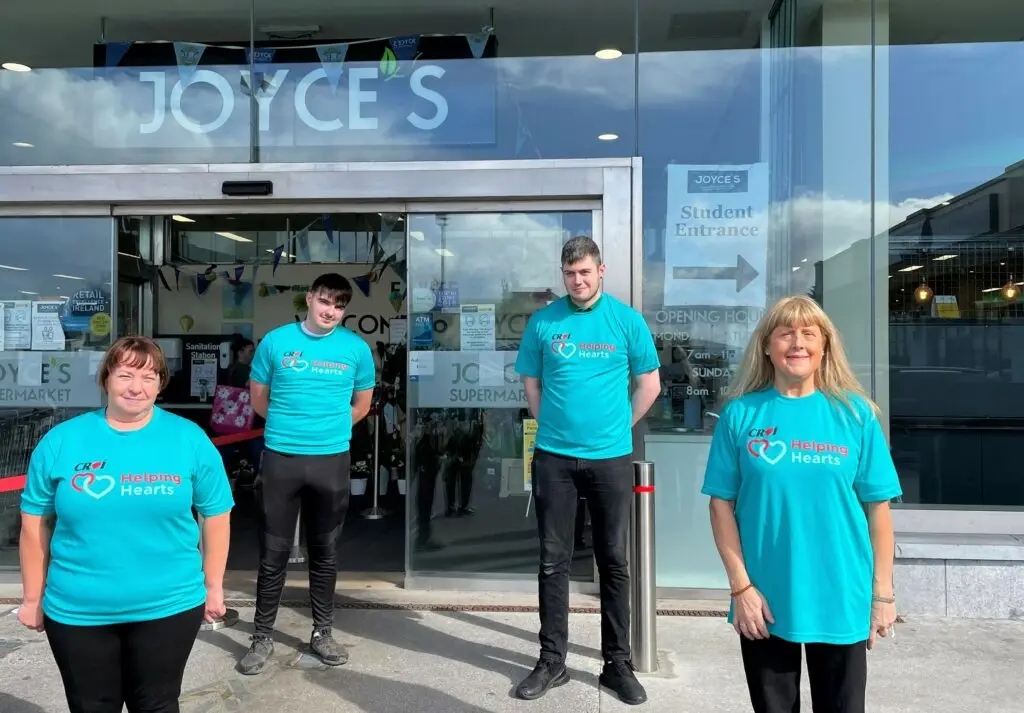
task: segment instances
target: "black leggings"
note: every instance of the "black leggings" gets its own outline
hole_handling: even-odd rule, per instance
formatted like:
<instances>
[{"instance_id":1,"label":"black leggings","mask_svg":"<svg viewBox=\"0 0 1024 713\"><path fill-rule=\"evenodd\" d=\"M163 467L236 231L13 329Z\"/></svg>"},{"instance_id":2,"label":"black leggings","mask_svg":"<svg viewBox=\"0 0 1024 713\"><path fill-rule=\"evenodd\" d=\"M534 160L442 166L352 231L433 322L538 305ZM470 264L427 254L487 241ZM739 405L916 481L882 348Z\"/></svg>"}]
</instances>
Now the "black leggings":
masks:
<instances>
[{"instance_id":1,"label":"black leggings","mask_svg":"<svg viewBox=\"0 0 1024 713\"><path fill-rule=\"evenodd\" d=\"M203 605L165 618L132 623L92 626L65 625L46 617L44 621L45 631L63 682L70 713L121 713L124 704L130 713L178 713L183 673L203 618Z\"/></svg>"},{"instance_id":2,"label":"black leggings","mask_svg":"<svg viewBox=\"0 0 1024 713\"><path fill-rule=\"evenodd\" d=\"M741 649L744 668L754 713L799 713L800 707L801 653L805 648L813 713L864 713L867 671L866 642L846 645L811 643L803 645L773 636L767 639L751 640L741 636Z\"/></svg>"},{"instance_id":3,"label":"black leggings","mask_svg":"<svg viewBox=\"0 0 1024 713\"><path fill-rule=\"evenodd\" d=\"M271 636L281 599L298 516L301 508L308 558L309 590L314 625L317 629L332 626L337 575L336 564L336 548L348 508L350 493L350 457L348 452L330 455L291 455L265 450L256 489L261 515L261 543L254 628L255 634Z\"/></svg>"}]
</instances>

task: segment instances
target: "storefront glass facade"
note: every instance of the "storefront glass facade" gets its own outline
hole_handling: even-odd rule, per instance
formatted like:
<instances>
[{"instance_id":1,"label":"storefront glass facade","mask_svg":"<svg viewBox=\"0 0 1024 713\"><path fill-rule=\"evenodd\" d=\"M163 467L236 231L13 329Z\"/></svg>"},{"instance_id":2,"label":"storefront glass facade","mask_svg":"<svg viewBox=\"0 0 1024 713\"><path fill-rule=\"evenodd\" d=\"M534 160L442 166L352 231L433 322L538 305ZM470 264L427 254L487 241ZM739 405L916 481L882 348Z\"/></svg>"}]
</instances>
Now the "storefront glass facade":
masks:
<instances>
[{"instance_id":1,"label":"storefront glass facade","mask_svg":"<svg viewBox=\"0 0 1024 713\"><path fill-rule=\"evenodd\" d=\"M1000 512L999 526L973 520L977 532L1024 533L1024 486L1011 455L1024 424L1016 391L1024 389L1021 290L1024 285L1024 134L1020 130L1024 20L1014 0L864 0L601 1L507 2L489 7L442 1L389 5L303 0L284 6L265 0L188 0L162 10L124 10L97 1L41 0L26 6L0 8L0 165L27 172L34 166L146 165L639 158L633 264L611 264L609 270L635 273L634 305L643 311L662 354L665 392L637 432L637 454L658 464L658 585L702 589L725 586L699 488L710 432L748 334L764 308L783 295L806 292L820 301L841 329L856 371L880 405L905 494L898 515L918 529L942 532L945 511ZM481 265L455 277L443 276L413 248L440 228L435 213L324 220L296 215L249 225L161 223L160 234L188 228L169 255L155 256L165 278L188 280L194 265L246 262L269 272L279 244L289 265L338 261L351 264L354 277L393 255L400 287L492 277L497 286L533 230L556 242L590 225L573 210L552 209L529 216L529 229L506 215L445 228L502 242L504 252L472 244ZM182 317L205 315L201 305L170 309L147 252L154 219L59 218L0 219L0 300L75 300L52 274L79 276L107 302L113 328L102 338L65 329L65 353L101 348L111 334L133 329L156 334L186 333ZM479 563L410 547L402 567L415 571L528 577L531 513L521 514L484 536ZM21 402L2 399L4 476L25 467ZM5 547L17 540L13 496L1 493ZM378 311L374 334L388 342L382 322L414 311L407 305ZM521 413L473 416L473 424L507 418L517 439ZM86 262L51 271L50 252ZM225 318L195 331L220 333L236 320ZM307 253L296 255L295 233L303 228ZM419 511L412 505L408 521L411 544ZM408 467L409 489L419 489L417 468ZM145 284L155 285L156 307L146 301ZM400 470L415 464L415 455L402 453ZM558 282L527 287L560 291ZM523 555L499 556L513 544ZM73 191L52 202L74 202Z\"/></svg>"}]
</instances>

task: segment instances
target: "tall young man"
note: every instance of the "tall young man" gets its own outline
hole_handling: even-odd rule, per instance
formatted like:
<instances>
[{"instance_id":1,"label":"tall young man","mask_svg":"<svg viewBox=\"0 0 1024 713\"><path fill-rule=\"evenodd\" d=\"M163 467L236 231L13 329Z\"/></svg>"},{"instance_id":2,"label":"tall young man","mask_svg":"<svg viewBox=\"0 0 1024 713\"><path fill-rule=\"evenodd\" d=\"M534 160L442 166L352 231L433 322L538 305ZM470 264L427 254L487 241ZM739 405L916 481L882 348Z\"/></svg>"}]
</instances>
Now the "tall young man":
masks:
<instances>
[{"instance_id":1,"label":"tall young man","mask_svg":"<svg viewBox=\"0 0 1024 713\"><path fill-rule=\"evenodd\" d=\"M308 312L304 321L287 324L270 331L260 343L252 363L250 390L253 408L266 419L263 464L257 486L262 518L262 542L252 645L240 664L243 674L262 673L273 650L272 635L286 575L289 554L300 508L305 529L309 564L309 587L313 621L310 649L327 665L343 665L349 656L332 637L334 598L336 587L336 547L348 507L350 490L350 464L349 445L353 425L368 414L375 381L375 365L369 345L360 337L338 325L353 291L348 279L334 273L319 276L306 294Z\"/></svg>"},{"instance_id":2,"label":"tall young man","mask_svg":"<svg viewBox=\"0 0 1024 713\"><path fill-rule=\"evenodd\" d=\"M532 314L523 337L515 368L524 379L529 409L538 423L532 480L540 542L539 599L541 655L536 668L515 690L519 698L533 700L569 680L565 662L568 640L569 573L573 550L578 495L585 496L592 520L594 549L600 580L603 670L599 682L619 695L621 701L634 705L646 702L646 692L633 673L629 640L629 576L627 562L628 527L633 489L632 466L632 427L642 418L660 393L659 358L650 332L641 314L600 290L605 269L597 244L588 237L575 237L564 245L561 257L563 280L569 295ZM638 382L630 395L631 375Z\"/></svg>"}]
</instances>

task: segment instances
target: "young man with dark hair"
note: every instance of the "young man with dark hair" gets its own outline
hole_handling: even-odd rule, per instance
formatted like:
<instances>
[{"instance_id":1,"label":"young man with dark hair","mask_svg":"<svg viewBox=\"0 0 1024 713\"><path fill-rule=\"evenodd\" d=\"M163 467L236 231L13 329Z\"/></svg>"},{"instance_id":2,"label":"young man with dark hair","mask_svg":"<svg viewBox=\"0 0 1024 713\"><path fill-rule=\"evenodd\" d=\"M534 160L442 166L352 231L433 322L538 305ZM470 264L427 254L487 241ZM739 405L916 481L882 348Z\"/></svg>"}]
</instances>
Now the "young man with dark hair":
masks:
<instances>
[{"instance_id":1,"label":"young man with dark hair","mask_svg":"<svg viewBox=\"0 0 1024 713\"><path fill-rule=\"evenodd\" d=\"M565 664L568 642L569 573L573 550L578 496L584 496L591 515L593 544L600 581L603 669L599 680L625 703L635 705L646 702L646 693L632 671L629 637L629 576L627 562L628 525L633 494L632 455L632 427L642 418L660 393L660 360L650 331L640 313L600 289L605 269L597 244L588 237L575 237L564 245L561 257L563 280L569 295L532 314L522 339L515 367L524 380L529 408L538 425L533 463L532 484L540 540L539 601L541 658L533 671L516 689L517 697L531 701L569 680ZM637 383L630 396L631 375Z\"/></svg>"},{"instance_id":2,"label":"young man with dark hair","mask_svg":"<svg viewBox=\"0 0 1024 713\"><path fill-rule=\"evenodd\" d=\"M309 587L313 621L310 649L327 665L345 664L349 656L334 640L332 633L336 572L336 548L348 507L350 488L349 445L353 426L368 414L376 377L371 349L362 338L339 325L353 291L347 278L330 272L317 278L306 294L308 310L305 320L284 325L269 332L260 343L252 362L250 391L253 408L266 419L263 465L257 486L261 515L261 552L252 645L240 663L243 674L262 673L273 650L272 635L286 575L288 560L300 508L305 529L309 562Z\"/></svg>"}]
</instances>

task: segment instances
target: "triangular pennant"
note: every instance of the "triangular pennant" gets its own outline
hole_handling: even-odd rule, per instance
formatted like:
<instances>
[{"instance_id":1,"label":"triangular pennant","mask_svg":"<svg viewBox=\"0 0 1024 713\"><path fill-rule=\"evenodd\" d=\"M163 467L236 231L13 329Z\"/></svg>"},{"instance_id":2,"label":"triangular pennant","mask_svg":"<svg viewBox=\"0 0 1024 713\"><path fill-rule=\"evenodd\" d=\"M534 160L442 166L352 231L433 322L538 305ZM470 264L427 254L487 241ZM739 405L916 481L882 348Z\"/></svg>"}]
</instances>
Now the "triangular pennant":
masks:
<instances>
[{"instance_id":1,"label":"triangular pennant","mask_svg":"<svg viewBox=\"0 0 1024 713\"><path fill-rule=\"evenodd\" d=\"M475 59L480 59L484 52L491 36L489 32L479 32L475 33L467 34L466 37L471 51Z\"/></svg>"},{"instance_id":2,"label":"triangular pennant","mask_svg":"<svg viewBox=\"0 0 1024 713\"><path fill-rule=\"evenodd\" d=\"M107 67L117 67L132 45L132 42L111 42L105 44L105 62Z\"/></svg>"},{"instance_id":3,"label":"triangular pennant","mask_svg":"<svg viewBox=\"0 0 1024 713\"><path fill-rule=\"evenodd\" d=\"M368 273L367 275L358 276L353 278L353 281L365 297L369 297L370 285L370 277Z\"/></svg>"},{"instance_id":4,"label":"triangular pennant","mask_svg":"<svg viewBox=\"0 0 1024 713\"><path fill-rule=\"evenodd\" d=\"M180 291L180 285L179 281L180 275L180 269L176 266L174 267L175 279L175 289Z\"/></svg>"},{"instance_id":5,"label":"triangular pennant","mask_svg":"<svg viewBox=\"0 0 1024 713\"><path fill-rule=\"evenodd\" d=\"M343 64L347 55L348 43L341 43L336 44L317 46L317 52L331 88L336 91L343 71Z\"/></svg>"},{"instance_id":6,"label":"triangular pennant","mask_svg":"<svg viewBox=\"0 0 1024 713\"><path fill-rule=\"evenodd\" d=\"M284 249L284 245L278 245L273 251L272 274L276 274L276 270L281 259Z\"/></svg>"},{"instance_id":7,"label":"triangular pennant","mask_svg":"<svg viewBox=\"0 0 1024 713\"><path fill-rule=\"evenodd\" d=\"M195 278L196 291L199 296L202 296L209 289L210 281L203 275L196 275Z\"/></svg>"},{"instance_id":8,"label":"triangular pennant","mask_svg":"<svg viewBox=\"0 0 1024 713\"><path fill-rule=\"evenodd\" d=\"M180 78L184 84L188 84L191 80L206 48L206 45L196 43L180 42L174 42L174 46L178 69Z\"/></svg>"},{"instance_id":9,"label":"triangular pennant","mask_svg":"<svg viewBox=\"0 0 1024 713\"><path fill-rule=\"evenodd\" d=\"M386 214L381 216L381 228L379 241L382 243L387 240L401 216L394 214Z\"/></svg>"},{"instance_id":10,"label":"triangular pennant","mask_svg":"<svg viewBox=\"0 0 1024 713\"><path fill-rule=\"evenodd\" d=\"M420 35L411 35L395 37L389 40L389 44L399 62L413 59L416 56L420 39Z\"/></svg>"},{"instance_id":11,"label":"triangular pennant","mask_svg":"<svg viewBox=\"0 0 1024 713\"><path fill-rule=\"evenodd\" d=\"M401 281L406 279L406 274L407 262L405 258L401 260L397 261L392 265L392 268Z\"/></svg>"},{"instance_id":12,"label":"triangular pennant","mask_svg":"<svg viewBox=\"0 0 1024 713\"><path fill-rule=\"evenodd\" d=\"M240 281L244 271L244 265L240 265L235 267L235 275L234 279L237 283Z\"/></svg>"},{"instance_id":13,"label":"triangular pennant","mask_svg":"<svg viewBox=\"0 0 1024 713\"><path fill-rule=\"evenodd\" d=\"M161 282L165 289L172 291L165 277L162 272L162 269L158 269L157 274Z\"/></svg>"},{"instance_id":14,"label":"triangular pennant","mask_svg":"<svg viewBox=\"0 0 1024 713\"><path fill-rule=\"evenodd\" d=\"M330 214L324 214L322 217L323 226L329 243L334 244L334 235L332 219Z\"/></svg>"}]
</instances>

